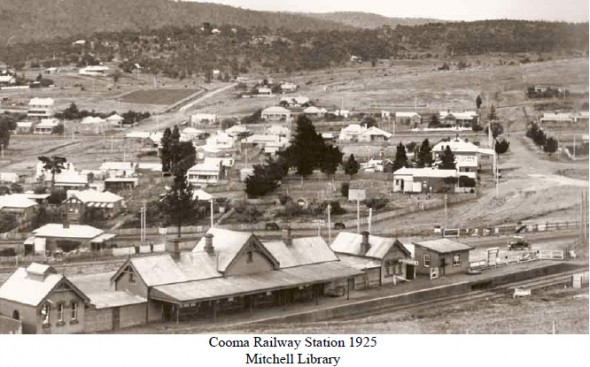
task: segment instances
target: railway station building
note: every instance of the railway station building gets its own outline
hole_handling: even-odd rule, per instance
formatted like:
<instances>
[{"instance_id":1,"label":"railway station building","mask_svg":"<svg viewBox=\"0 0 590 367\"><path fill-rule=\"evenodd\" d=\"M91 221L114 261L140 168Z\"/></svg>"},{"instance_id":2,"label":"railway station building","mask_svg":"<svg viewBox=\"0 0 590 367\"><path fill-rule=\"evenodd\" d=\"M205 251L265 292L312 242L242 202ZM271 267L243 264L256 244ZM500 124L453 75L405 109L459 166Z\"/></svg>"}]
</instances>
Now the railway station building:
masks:
<instances>
[{"instance_id":1,"label":"railway station building","mask_svg":"<svg viewBox=\"0 0 590 367\"><path fill-rule=\"evenodd\" d=\"M215 319L221 313L238 312L299 302L319 301L324 295L345 295L353 278L363 273L340 261L322 238L316 237L292 239L288 228L280 240L263 243L254 234L215 228L211 228L199 241L191 252L180 252L178 240L168 242L167 254L133 258L124 263L111 279L117 291L125 291L148 299L147 322L189 320L203 317Z\"/></svg>"}]
</instances>

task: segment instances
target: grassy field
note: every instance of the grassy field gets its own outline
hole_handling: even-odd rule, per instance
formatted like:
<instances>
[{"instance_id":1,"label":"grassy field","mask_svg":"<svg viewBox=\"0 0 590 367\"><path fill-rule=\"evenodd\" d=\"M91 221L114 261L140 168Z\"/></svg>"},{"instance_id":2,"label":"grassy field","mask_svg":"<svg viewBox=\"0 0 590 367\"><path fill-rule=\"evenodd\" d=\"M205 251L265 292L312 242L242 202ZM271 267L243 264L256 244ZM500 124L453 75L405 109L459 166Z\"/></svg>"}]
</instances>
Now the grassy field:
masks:
<instances>
[{"instance_id":1,"label":"grassy field","mask_svg":"<svg viewBox=\"0 0 590 367\"><path fill-rule=\"evenodd\" d=\"M126 103L159 105L171 105L180 101L183 99L188 97L198 91L198 89L158 89L156 90L141 90L132 92L119 98L119 100Z\"/></svg>"}]
</instances>

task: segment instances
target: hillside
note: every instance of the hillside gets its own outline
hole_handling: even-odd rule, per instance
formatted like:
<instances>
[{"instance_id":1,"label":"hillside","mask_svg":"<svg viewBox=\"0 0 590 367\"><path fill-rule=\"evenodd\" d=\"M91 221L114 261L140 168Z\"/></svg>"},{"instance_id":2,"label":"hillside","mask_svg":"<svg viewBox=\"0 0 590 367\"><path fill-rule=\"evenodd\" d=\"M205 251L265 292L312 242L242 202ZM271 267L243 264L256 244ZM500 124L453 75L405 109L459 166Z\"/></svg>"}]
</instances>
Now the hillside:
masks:
<instances>
[{"instance_id":1,"label":"hillside","mask_svg":"<svg viewBox=\"0 0 590 367\"><path fill-rule=\"evenodd\" d=\"M97 32L113 32L125 30L142 30L155 29L172 25L178 26L197 25L207 22L214 24L228 24L244 27L254 27L274 29L282 28L294 30L342 30L351 28L342 24L295 14L253 11L223 5L189 2L173 2L166 0L1 0L0 4L0 43L13 43L62 37L66 38L79 35L87 35Z\"/></svg>"},{"instance_id":2,"label":"hillside","mask_svg":"<svg viewBox=\"0 0 590 367\"><path fill-rule=\"evenodd\" d=\"M382 26L387 26L394 28L399 25L410 26L436 22L438 23L442 22L441 20L424 18L404 18L386 17L378 14L359 12L332 12L330 13L304 13L305 16L327 21L329 21L357 28L364 28L371 29L378 28Z\"/></svg>"}]
</instances>

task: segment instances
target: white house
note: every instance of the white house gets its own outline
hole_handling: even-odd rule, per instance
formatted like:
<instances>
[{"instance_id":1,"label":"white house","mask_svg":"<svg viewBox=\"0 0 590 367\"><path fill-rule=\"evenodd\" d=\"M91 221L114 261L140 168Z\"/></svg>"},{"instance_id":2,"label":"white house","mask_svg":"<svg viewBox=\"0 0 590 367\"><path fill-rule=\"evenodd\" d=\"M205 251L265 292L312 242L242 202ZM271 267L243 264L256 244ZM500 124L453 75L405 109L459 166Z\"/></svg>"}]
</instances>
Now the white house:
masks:
<instances>
[{"instance_id":1,"label":"white house","mask_svg":"<svg viewBox=\"0 0 590 367\"><path fill-rule=\"evenodd\" d=\"M199 163L192 167L187 171L187 180L189 184L195 187L198 187L202 185L213 184L217 184L223 177L224 168L223 167L223 162L220 160L205 159L205 162Z\"/></svg>"},{"instance_id":2,"label":"white house","mask_svg":"<svg viewBox=\"0 0 590 367\"><path fill-rule=\"evenodd\" d=\"M366 129L359 124L351 124L341 130L339 136L339 140L345 142L349 142L354 141L359 134Z\"/></svg>"},{"instance_id":3,"label":"white house","mask_svg":"<svg viewBox=\"0 0 590 367\"><path fill-rule=\"evenodd\" d=\"M115 177L131 177L135 176L138 164L131 162L115 162L112 161L108 162L103 162L99 168L104 178Z\"/></svg>"},{"instance_id":4,"label":"white house","mask_svg":"<svg viewBox=\"0 0 590 367\"><path fill-rule=\"evenodd\" d=\"M540 122L543 123L571 123L574 121L574 117L572 113L565 113L551 112L549 113L544 113L542 118L540 118Z\"/></svg>"},{"instance_id":5,"label":"white house","mask_svg":"<svg viewBox=\"0 0 590 367\"><path fill-rule=\"evenodd\" d=\"M257 96L265 97L269 97L273 95L271 88L265 87L259 87L257 90Z\"/></svg>"},{"instance_id":6,"label":"white house","mask_svg":"<svg viewBox=\"0 0 590 367\"><path fill-rule=\"evenodd\" d=\"M229 136L233 138L234 140L238 140L245 136L249 135L250 134L250 130L246 127L242 125L235 125L225 130L225 133Z\"/></svg>"},{"instance_id":7,"label":"white house","mask_svg":"<svg viewBox=\"0 0 590 367\"><path fill-rule=\"evenodd\" d=\"M16 83L16 78L13 76L9 74L4 74L6 75L0 75L0 86L5 85L12 85Z\"/></svg>"},{"instance_id":8,"label":"white house","mask_svg":"<svg viewBox=\"0 0 590 367\"><path fill-rule=\"evenodd\" d=\"M345 118L349 118L351 113L350 112L349 110L337 109L339 110L335 110L332 112L335 116L339 116Z\"/></svg>"},{"instance_id":9,"label":"white house","mask_svg":"<svg viewBox=\"0 0 590 367\"><path fill-rule=\"evenodd\" d=\"M303 110L303 112L306 116L311 117L321 118L324 117L327 112L328 111L324 108L319 108L315 106L309 106Z\"/></svg>"},{"instance_id":10,"label":"white house","mask_svg":"<svg viewBox=\"0 0 590 367\"><path fill-rule=\"evenodd\" d=\"M90 132L97 134L102 133L106 130L107 121L97 116L88 116L81 120L81 126L85 131Z\"/></svg>"},{"instance_id":11,"label":"white house","mask_svg":"<svg viewBox=\"0 0 590 367\"><path fill-rule=\"evenodd\" d=\"M107 118L106 119L106 120L110 125L115 126L121 126L124 119L123 117L115 113Z\"/></svg>"},{"instance_id":12,"label":"white house","mask_svg":"<svg viewBox=\"0 0 590 367\"><path fill-rule=\"evenodd\" d=\"M38 134L47 135L52 133L54 128L58 126L60 122L56 119L50 118L47 119L42 119L40 123L36 125L35 125L33 133Z\"/></svg>"},{"instance_id":13,"label":"white house","mask_svg":"<svg viewBox=\"0 0 590 367\"><path fill-rule=\"evenodd\" d=\"M96 65L92 66L87 66L78 70L80 75L89 76L97 76L102 77L106 76L108 71L110 70L109 67L100 65Z\"/></svg>"},{"instance_id":14,"label":"white house","mask_svg":"<svg viewBox=\"0 0 590 367\"><path fill-rule=\"evenodd\" d=\"M379 142L386 141L394 135L385 131L374 126L364 130L358 134L356 138L358 142Z\"/></svg>"},{"instance_id":15,"label":"white house","mask_svg":"<svg viewBox=\"0 0 590 367\"><path fill-rule=\"evenodd\" d=\"M283 93L291 93L296 91L298 87L296 84L289 82L287 82L282 84L281 83L280 87Z\"/></svg>"},{"instance_id":16,"label":"white house","mask_svg":"<svg viewBox=\"0 0 590 367\"><path fill-rule=\"evenodd\" d=\"M235 146L235 140L223 131L218 131L217 134L213 135L206 139L206 143L203 147L203 150L207 152L213 153L231 150L233 150Z\"/></svg>"},{"instance_id":17,"label":"white house","mask_svg":"<svg viewBox=\"0 0 590 367\"><path fill-rule=\"evenodd\" d=\"M280 121L289 119L291 116L291 111L286 108L278 106L275 106L264 109L261 113L261 118L268 121Z\"/></svg>"},{"instance_id":18,"label":"white house","mask_svg":"<svg viewBox=\"0 0 590 367\"><path fill-rule=\"evenodd\" d=\"M433 159L435 163L441 161L441 156L447 146L448 146L455 156L456 169L457 168L462 176L467 176L474 179L477 179L477 172L479 168L479 158L481 154L495 154L488 149L483 149L468 141L457 137L448 141L443 141L433 146L432 151Z\"/></svg>"},{"instance_id":19,"label":"white house","mask_svg":"<svg viewBox=\"0 0 590 367\"><path fill-rule=\"evenodd\" d=\"M478 122L478 113L475 111L439 111L439 118L441 123L464 127L471 127L473 124Z\"/></svg>"},{"instance_id":20,"label":"white house","mask_svg":"<svg viewBox=\"0 0 590 367\"><path fill-rule=\"evenodd\" d=\"M444 180L448 178L458 178L458 172L455 170L441 170L430 167L424 168L406 168L404 167L394 172L393 177L393 192L412 193L435 193L444 187L448 187L450 185Z\"/></svg>"},{"instance_id":21,"label":"white house","mask_svg":"<svg viewBox=\"0 0 590 367\"><path fill-rule=\"evenodd\" d=\"M29 103L29 109L27 113L27 117L42 118L49 118L54 115L52 109L54 105L54 100L51 98L32 98Z\"/></svg>"}]
</instances>

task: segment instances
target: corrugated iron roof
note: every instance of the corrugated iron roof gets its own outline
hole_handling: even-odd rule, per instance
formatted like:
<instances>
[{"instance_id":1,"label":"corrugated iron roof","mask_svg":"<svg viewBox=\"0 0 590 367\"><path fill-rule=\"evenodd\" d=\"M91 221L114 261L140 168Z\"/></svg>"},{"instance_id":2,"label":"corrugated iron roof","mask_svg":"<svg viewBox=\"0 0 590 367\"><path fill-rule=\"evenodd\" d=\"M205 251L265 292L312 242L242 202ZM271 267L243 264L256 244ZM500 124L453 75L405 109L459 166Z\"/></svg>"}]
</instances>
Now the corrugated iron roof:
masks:
<instances>
[{"instance_id":1,"label":"corrugated iron roof","mask_svg":"<svg viewBox=\"0 0 590 367\"><path fill-rule=\"evenodd\" d=\"M51 291L63 279L63 275L54 273L50 274L31 277L26 268L18 268L6 281L0 288L0 299L8 300L28 305L37 306Z\"/></svg>"},{"instance_id":2,"label":"corrugated iron roof","mask_svg":"<svg viewBox=\"0 0 590 367\"><path fill-rule=\"evenodd\" d=\"M394 245L396 239L392 238L369 235L369 242L370 246L369 251L365 254L361 253L362 234L346 232L340 232L334 240L331 245L332 250L339 253L382 259ZM404 250L408 253L410 252L404 247L402 251ZM399 246L404 246L400 242Z\"/></svg>"},{"instance_id":3,"label":"corrugated iron roof","mask_svg":"<svg viewBox=\"0 0 590 367\"><path fill-rule=\"evenodd\" d=\"M214 251L218 254L219 258L218 270L222 272L226 270L227 267L246 243L252 237L252 233L234 231L218 228L211 228L206 232L213 235L213 243ZM192 251L193 252L204 252L205 242L205 237L203 236L199 241Z\"/></svg>"},{"instance_id":4,"label":"corrugated iron roof","mask_svg":"<svg viewBox=\"0 0 590 367\"><path fill-rule=\"evenodd\" d=\"M247 275L216 278L205 280L158 286L152 289L152 297L158 299L169 300L173 302L186 302L231 297L293 287L351 277L362 274L360 270L352 268L338 262L317 264L290 268Z\"/></svg>"},{"instance_id":5,"label":"corrugated iron roof","mask_svg":"<svg viewBox=\"0 0 590 367\"><path fill-rule=\"evenodd\" d=\"M373 268L377 268L381 267L380 261L363 257L353 256L342 254L339 257L342 263L347 265L356 269L363 270Z\"/></svg>"},{"instance_id":6,"label":"corrugated iron roof","mask_svg":"<svg viewBox=\"0 0 590 367\"><path fill-rule=\"evenodd\" d=\"M292 238L292 246L287 246L283 240L264 242L263 244L279 262L281 269L298 266L336 261L339 259L321 237L307 237L305 238Z\"/></svg>"},{"instance_id":7,"label":"corrugated iron roof","mask_svg":"<svg viewBox=\"0 0 590 367\"><path fill-rule=\"evenodd\" d=\"M438 239L418 242L413 242L414 246L418 246L440 253L446 253L460 251L466 251L471 250L474 248L468 245L451 240L447 238L442 238Z\"/></svg>"},{"instance_id":8,"label":"corrugated iron roof","mask_svg":"<svg viewBox=\"0 0 590 367\"><path fill-rule=\"evenodd\" d=\"M24 209L39 205L34 201L29 199L26 195L22 194L12 194L8 195L0 195L0 209L5 208L17 208Z\"/></svg>"},{"instance_id":9,"label":"corrugated iron roof","mask_svg":"<svg viewBox=\"0 0 590 367\"><path fill-rule=\"evenodd\" d=\"M130 261L137 272L146 284L148 287L152 286L182 282L189 280L176 264L169 254L132 258Z\"/></svg>"},{"instance_id":10,"label":"corrugated iron roof","mask_svg":"<svg viewBox=\"0 0 590 367\"><path fill-rule=\"evenodd\" d=\"M102 309L107 308L125 306L146 303L147 299L139 296L128 293L124 291L107 291L101 292L91 293L87 294L90 299L90 303L94 305L96 309Z\"/></svg>"},{"instance_id":11,"label":"corrugated iron roof","mask_svg":"<svg viewBox=\"0 0 590 367\"><path fill-rule=\"evenodd\" d=\"M104 231L100 229L87 225L70 224L68 228L64 228L63 224L55 223L50 223L52 224L47 224L33 231L34 237L52 237L73 238L92 239L104 233Z\"/></svg>"}]
</instances>

